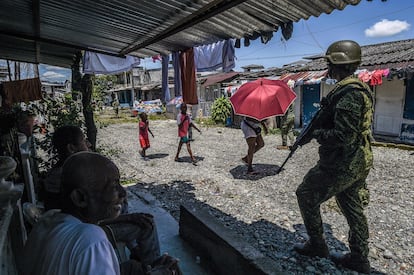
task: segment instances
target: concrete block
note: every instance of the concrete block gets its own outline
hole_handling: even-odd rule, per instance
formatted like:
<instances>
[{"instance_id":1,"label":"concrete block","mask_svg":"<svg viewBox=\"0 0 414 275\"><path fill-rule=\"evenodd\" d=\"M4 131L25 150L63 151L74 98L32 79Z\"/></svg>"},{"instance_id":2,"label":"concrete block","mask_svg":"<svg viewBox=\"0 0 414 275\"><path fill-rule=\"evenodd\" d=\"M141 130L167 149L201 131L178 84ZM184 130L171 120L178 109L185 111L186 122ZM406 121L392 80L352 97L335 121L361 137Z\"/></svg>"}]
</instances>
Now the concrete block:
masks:
<instances>
[{"instance_id":1,"label":"concrete block","mask_svg":"<svg viewBox=\"0 0 414 275\"><path fill-rule=\"evenodd\" d=\"M282 274L280 266L274 261L247 243L239 236L224 226L207 212L207 210L190 208L184 205L180 205L180 210L179 233L181 238L187 241L196 251L200 258L200 264L214 271L215 274L221 274L225 275L234 274L240 275L271 274Z\"/></svg>"}]
</instances>

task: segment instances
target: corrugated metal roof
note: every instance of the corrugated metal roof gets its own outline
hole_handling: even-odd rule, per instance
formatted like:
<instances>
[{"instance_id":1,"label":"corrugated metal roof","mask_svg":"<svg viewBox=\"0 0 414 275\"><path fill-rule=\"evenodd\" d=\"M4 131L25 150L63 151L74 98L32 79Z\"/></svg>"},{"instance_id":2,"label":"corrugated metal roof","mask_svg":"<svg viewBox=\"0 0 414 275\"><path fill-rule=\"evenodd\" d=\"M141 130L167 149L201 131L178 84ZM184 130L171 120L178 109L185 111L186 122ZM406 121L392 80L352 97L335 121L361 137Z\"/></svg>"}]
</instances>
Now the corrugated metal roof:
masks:
<instances>
[{"instance_id":1,"label":"corrugated metal roof","mask_svg":"<svg viewBox=\"0 0 414 275\"><path fill-rule=\"evenodd\" d=\"M203 87L209 86L216 83L225 81L226 80L234 78L240 74L237 72L228 72L230 73L225 73L217 74L209 76L206 77L204 82L202 84Z\"/></svg>"},{"instance_id":2,"label":"corrugated metal roof","mask_svg":"<svg viewBox=\"0 0 414 275\"><path fill-rule=\"evenodd\" d=\"M404 40L361 46L362 61L360 67L362 69L364 68L369 70L385 68L397 68L406 67L414 65L414 39L407 39L409 40ZM301 71L318 71L327 69L326 61L321 53L319 58L316 57L311 61L297 65L295 64L287 65L285 69L289 70L290 72Z\"/></svg>"},{"instance_id":3,"label":"corrugated metal roof","mask_svg":"<svg viewBox=\"0 0 414 275\"><path fill-rule=\"evenodd\" d=\"M278 79L283 81L294 80L295 82L302 81L305 83L315 83L320 82L320 80L327 76L327 70L322 70L324 71L308 71L293 73L288 73L281 75Z\"/></svg>"},{"instance_id":4,"label":"corrugated metal roof","mask_svg":"<svg viewBox=\"0 0 414 275\"><path fill-rule=\"evenodd\" d=\"M126 0L104 0L98 1L86 0L1 0L0 5L0 58L35 63L42 63L70 67L75 52L79 50L93 50L98 52L121 56L129 54L141 57L146 57L158 54L164 54L198 45L213 43L223 39L248 37L258 33L277 31L279 27L288 22L294 22L324 13L328 14L337 9L342 10L349 4L356 5L362 0L259 0L142 0L138 1Z\"/></svg>"}]
</instances>

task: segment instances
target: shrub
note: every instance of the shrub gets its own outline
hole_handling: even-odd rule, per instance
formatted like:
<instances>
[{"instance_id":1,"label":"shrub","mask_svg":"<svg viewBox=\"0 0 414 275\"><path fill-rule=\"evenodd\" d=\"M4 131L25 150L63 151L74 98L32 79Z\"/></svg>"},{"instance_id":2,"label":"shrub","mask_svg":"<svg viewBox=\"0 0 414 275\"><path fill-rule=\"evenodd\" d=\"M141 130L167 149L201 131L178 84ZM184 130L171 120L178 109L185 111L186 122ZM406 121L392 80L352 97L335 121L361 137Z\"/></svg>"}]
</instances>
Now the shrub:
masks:
<instances>
[{"instance_id":1,"label":"shrub","mask_svg":"<svg viewBox=\"0 0 414 275\"><path fill-rule=\"evenodd\" d=\"M225 123L227 118L230 116L232 108L230 101L227 97L222 96L222 97L216 99L213 103L211 111L211 119L217 123Z\"/></svg>"}]
</instances>

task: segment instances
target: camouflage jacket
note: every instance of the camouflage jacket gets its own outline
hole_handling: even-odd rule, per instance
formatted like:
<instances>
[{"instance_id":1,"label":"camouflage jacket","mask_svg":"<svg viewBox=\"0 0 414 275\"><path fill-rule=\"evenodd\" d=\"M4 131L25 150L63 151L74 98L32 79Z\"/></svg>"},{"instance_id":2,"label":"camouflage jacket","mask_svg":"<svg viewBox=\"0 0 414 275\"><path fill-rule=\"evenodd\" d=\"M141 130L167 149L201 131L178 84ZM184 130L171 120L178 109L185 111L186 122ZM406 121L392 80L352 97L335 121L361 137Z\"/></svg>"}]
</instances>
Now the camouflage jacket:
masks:
<instances>
[{"instance_id":1,"label":"camouflage jacket","mask_svg":"<svg viewBox=\"0 0 414 275\"><path fill-rule=\"evenodd\" d=\"M293 102L289 107L286 112L281 118L281 123L283 124L287 123L289 119L294 119L295 117L294 106L295 106Z\"/></svg>"},{"instance_id":2,"label":"camouflage jacket","mask_svg":"<svg viewBox=\"0 0 414 275\"><path fill-rule=\"evenodd\" d=\"M320 144L319 153L320 157L319 164L321 167L354 173L358 173L371 168L373 163L373 159L371 147L371 139L372 141L371 129L373 113L373 98L372 93L368 85L353 77L348 77L337 83L335 87L322 102L323 106L324 117L318 129L314 132L314 136Z\"/></svg>"}]
</instances>

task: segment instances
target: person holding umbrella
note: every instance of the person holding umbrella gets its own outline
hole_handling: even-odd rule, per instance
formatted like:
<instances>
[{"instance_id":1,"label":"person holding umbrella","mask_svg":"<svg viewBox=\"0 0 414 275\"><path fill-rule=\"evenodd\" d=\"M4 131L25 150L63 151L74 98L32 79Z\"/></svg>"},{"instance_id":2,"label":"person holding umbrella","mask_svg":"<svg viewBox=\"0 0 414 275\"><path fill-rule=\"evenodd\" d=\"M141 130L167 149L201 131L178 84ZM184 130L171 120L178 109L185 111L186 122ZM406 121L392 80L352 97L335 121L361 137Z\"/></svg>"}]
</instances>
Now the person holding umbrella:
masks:
<instances>
[{"instance_id":1,"label":"person holding umbrella","mask_svg":"<svg viewBox=\"0 0 414 275\"><path fill-rule=\"evenodd\" d=\"M253 170L252 164L253 160L253 155L262 148L264 147L264 142L263 138L261 134L261 126L262 124L264 131L266 135L268 131L266 124L261 121L260 122L257 120L249 117L245 117L241 123L241 128L247 143L248 147L247 155L241 159L242 161L247 164L248 168L247 173L253 175L258 173Z\"/></svg>"},{"instance_id":2,"label":"person holding umbrella","mask_svg":"<svg viewBox=\"0 0 414 275\"><path fill-rule=\"evenodd\" d=\"M266 134L267 128L264 122L267 118L285 114L285 113L296 97L296 95L292 90L285 82L278 80L273 80L262 78L244 84L229 98L235 114L246 117L241 124L241 128L244 134L248 147L248 154L241 159L248 165L248 174L254 174L252 166L253 155L265 145L261 133L261 124Z\"/></svg>"}]
</instances>

